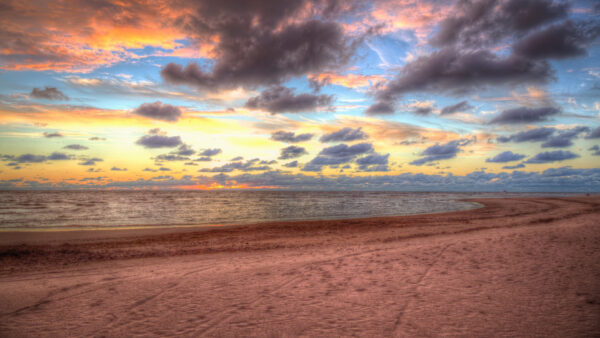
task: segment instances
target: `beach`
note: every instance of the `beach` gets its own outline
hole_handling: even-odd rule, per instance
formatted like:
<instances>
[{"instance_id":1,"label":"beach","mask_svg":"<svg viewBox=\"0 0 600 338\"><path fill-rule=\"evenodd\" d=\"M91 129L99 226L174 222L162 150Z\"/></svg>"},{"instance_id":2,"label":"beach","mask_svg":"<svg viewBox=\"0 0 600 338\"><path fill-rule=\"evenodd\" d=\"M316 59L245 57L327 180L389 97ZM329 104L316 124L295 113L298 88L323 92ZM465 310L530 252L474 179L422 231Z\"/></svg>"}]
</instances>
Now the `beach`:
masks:
<instances>
[{"instance_id":1,"label":"beach","mask_svg":"<svg viewBox=\"0 0 600 338\"><path fill-rule=\"evenodd\" d=\"M480 209L435 214L339 220L278 222L222 227L45 232L40 231L0 232L0 337L112 336L460 336L479 337L500 336L579 337L600 336L600 197L595 196L479 199Z\"/></svg>"}]
</instances>

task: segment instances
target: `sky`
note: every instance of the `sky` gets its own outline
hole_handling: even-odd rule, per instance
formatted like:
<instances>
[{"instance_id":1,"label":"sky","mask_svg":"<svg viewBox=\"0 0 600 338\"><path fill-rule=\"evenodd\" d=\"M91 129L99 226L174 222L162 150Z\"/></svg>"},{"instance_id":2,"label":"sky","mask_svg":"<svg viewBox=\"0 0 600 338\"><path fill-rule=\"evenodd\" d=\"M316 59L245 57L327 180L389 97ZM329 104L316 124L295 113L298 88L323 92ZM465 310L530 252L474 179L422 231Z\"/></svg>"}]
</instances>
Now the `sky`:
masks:
<instances>
[{"instance_id":1,"label":"sky","mask_svg":"<svg viewBox=\"0 0 600 338\"><path fill-rule=\"evenodd\" d=\"M452 191L600 191L600 3L596 1L509 0L395 0L363 1L321 0L201 1L85 0L31 1L4 0L0 7L0 189L250 189Z\"/></svg>"}]
</instances>

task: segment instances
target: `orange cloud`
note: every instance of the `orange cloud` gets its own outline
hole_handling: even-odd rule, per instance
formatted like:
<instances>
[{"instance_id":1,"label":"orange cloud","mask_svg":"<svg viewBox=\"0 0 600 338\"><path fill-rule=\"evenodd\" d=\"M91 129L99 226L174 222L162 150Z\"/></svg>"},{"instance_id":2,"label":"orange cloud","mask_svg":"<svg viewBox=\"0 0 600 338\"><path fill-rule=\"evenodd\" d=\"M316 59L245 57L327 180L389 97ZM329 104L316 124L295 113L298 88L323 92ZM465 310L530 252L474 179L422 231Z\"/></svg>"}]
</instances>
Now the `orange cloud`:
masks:
<instances>
[{"instance_id":1,"label":"orange cloud","mask_svg":"<svg viewBox=\"0 0 600 338\"><path fill-rule=\"evenodd\" d=\"M2 45L1 68L9 70L50 70L70 72L87 72L104 65L110 65L126 59L140 57L127 49L150 46L171 49L181 48L181 44L175 41L186 38L184 33L177 30L174 25L165 25L164 22L172 22L180 13L174 13L169 9L168 2L158 1L148 2L140 0L132 1L109 0L101 3L97 2L73 0L51 1L13 1L5 4L8 9L3 16L0 31L4 41Z\"/></svg>"}]
</instances>

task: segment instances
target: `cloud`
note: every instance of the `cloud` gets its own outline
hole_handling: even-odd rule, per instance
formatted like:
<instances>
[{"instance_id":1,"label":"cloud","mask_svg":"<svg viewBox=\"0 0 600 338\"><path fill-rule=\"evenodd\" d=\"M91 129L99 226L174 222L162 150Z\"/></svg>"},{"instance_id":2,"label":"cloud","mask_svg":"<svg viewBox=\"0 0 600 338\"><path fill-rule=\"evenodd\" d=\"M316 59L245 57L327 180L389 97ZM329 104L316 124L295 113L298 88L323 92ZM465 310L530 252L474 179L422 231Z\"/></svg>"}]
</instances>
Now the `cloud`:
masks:
<instances>
[{"instance_id":1,"label":"cloud","mask_svg":"<svg viewBox=\"0 0 600 338\"><path fill-rule=\"evenodd\" d=\"M526 163L530 163L534 164L547 163L567 160L577 158L580 156L569 151L565 151L557 150L559 151L544 152L540 153L529 159L524 162Z\"/></svg>"},{"instance_id":2,"label":"cloud","mask_svg":"<svg viewBox=\"0 0 600 338\"><path fill-rule=\"evenodd\" d=\"M518 169L525 168L525 164L521 163L520 164L509 166L504 166L501 168L506 169Z\"/></svg>"},{"instance_id":3,"label":"cloud","mask_svg":"<svg viewBox=\"0 0 600 338\"><path fill-rule=\"evenodd\" d=\"M298 167L298 161L295 160L295 161L290 162L282 165L285 167L290 168L294 168Z\"/></svg>"},{"instance_id":4,"label":"cloud","mask_svg":"<svg viewBox=\"0 0 600 338\"><path fill-rule=\"evenodd\" d=\"M503 163L521 160L522 159L526 157L525 155L519 154L514 153L510 151L506 151L494 156L496 157L486 159L486 162L495 163Z\"/></svg>"},{"instance_id":5,"label":"cloud","mask_svg":"<svg viewBox=\"0 0 600 338\"><path fill-rule=\"evenodd\" d=\"M31 97L39 99L54 100L69 100L69 98L59 90L57 88L51 87L46 87L43 89L33 88L33 89L30 94Z\"/></svg>"},{"instance_id":6,"label":"cloud","mask_svg":"<svg viewBox=\"0 0 600 338\"><path fill-rule=\"evenodd\" d=\"M123 168L115 167L113 166L111 169L111 171L127 171L127 168Z\"/></svg>"},{"instance_id":7,"label":"cloud","mask_svg":"<svg viewBox=\"0 0 600 338\"><path fill-rule=\"evenodd\" d=\"M231 172L237 170L245 172L256 171L270 170L270 167L266 165L260 165L260 160L257 158L242 162L241 161L235 162L231 162L226 164L222 166L210 168L204 168L197 171L202 172L211 172L222 173Z\"/></svg>"},{"instance_id":8,"label":"cloud","mask_svg":"<svg viewBox=\"0 0 600 338\"><path fill-rule=\"evenodd\" d=\"M350 146L344 144L340 144L322 149L319 154L304 166L302 170L305 171L320 171L323 166L339 165L340 164L348 163L356 159L359 155L371 153L374 151L372 145L368 143L360 143Z\"/></svg>"},{"instance_id":9,"label":"cloud","mask_svg":"<svg viewBox=\"0 0 600 338\"><path fill-rule=\"evenodd\" d=\"M148 134L141 137L135 143L142 146L146 148L171 148L176 147L182 145L182 142L180 136L168 136L160 134L160 129L156 128L150 130Z\"/></svg>"},{"instance_id":10,"label":"cloud","mask_svg":"<svg viewBox=\"0 0 600 338\"><path fill-rule=\"evenodd\" d=\"M346 37L343 27L336 22L326 19L332 15L331 6L322 6L317 2L308 3L304 1L285 2L275 1L262 1L260 2L247 2L242 5L220 2L197 2L192 6L198 6L188 15L183 17L179 22L186 31L200 42L207 42L217 37L217 41L213 45L216 59L210 70L205 70L195 63L189 63L185 68L178 64L170 63L161 70L161 77L169 83L189 85L208 91L238 87L249 87L278 85L295 76L336 70L346 65L361 40ZM320 17L320 20L303 18L302 14L308 7L313 13L312 18Z\"/></svg>"},{"instance_id":11,"label":"cloud","mask_svg":"<svg viewBox=\"0 0 600 338\"><path fill-rule=\"evenodd\" d=\"M468 141L459 140L455 140L441 145L436 143L436 144L427 148L421 155L425 157L423 157L409 163L412 165L420 166L426 163L446 159L454 158L460 150L460 147L465 145L469 143Z\"/></svg>"},{"instance_id":12,"label":"cloud","mask_svg":"<svg viewBox=\"0 0 600 338\"><path fill-rule=\"evenodd\" d=\"M549 117L560 113L560 110L555 107L550 106L546 107L536 108L520 107L516 108L502 111L501 114L496 117L489 122L492 124L516 124L540 122L548 120Z\"/></svg>"},{"instance_id":13,"label":"cloud","mask_svg":"<svg viewBox=\"0 0 600 338\"><path fill-rule=\"evenodd\" d=\"M100 158L88 158L90 159L86 159L79 163L77 164L84 166L93 166L97 163L95 162L101 162L104 160Z\"/></svg>"},{"instance_id":14,"label":"cloud","mask_svg":"<svg viewBox=\"0 0 600 338\"><path fill-rule=\"evenodd\" d=\"M283 160L291 159L299 157L308 153L305 148L292 145L285 148L281 149L281 154L278 159Z\"/></svg>"},{"instance_id":15,"label":"cloud","mask_svg":"<svg viewBox=\"0 0 600 338\"><path fill-rule=\"evenodd\" d=\"M551 148L565 148L570 146L573 144L572 140L576 138L581 134L589 131L590 129L584 126L580 126L567 130L561 131L558 135L550 137L548 140L541 145L544 148L550 147Z\"/></svg>"},{"instance_id":16,"label":"cloud","mask_svg":"<svg viewBox=\"0 0 600 338\"><path fill-rule=\"evenodd\" d=\"M199 153L198 155L202 156L211 157L219 154L222 153L222 150L218 148L215 148L211 149L206 149Z\"/></svg>"},{"instance_id":17,"label":"cloud","mask_svg":"<svg viewBox=\"0 0 600 338\"><path fill-rule=\"evenodd\" d=\"M430 114L433 110L433 107L431 106L418 106L413 108L413 113L417 115L425 116Z\"/></svg>"},{"instance_id":18,"label":"cloud","mask_svg":"<svg viewBox=\"0 0 600 338\"><path fill-rule=\"evenodd\" d=\"M556 130L555 128L542 127L538 128L529 130L517 133L506 137L502 136L497 139L498 141L503 143L510 142L516 142L518 143L523 142L527 142L544 141L554 134Z\"/></svg>"},{"instance_id":19,"label":"cloud","mask_svg":"<svg viewBox=\"0 0 600 338\"><path fill-rule=\"evenodd\" d=\"M572 140L578 137L579 135L589 131L590 129L585 126L577 126L572 128L559 131L555 128L543 127L520 132L509 136L502 136L497 138L498 141L503 143L510 142L543 142L542 147L564 148L573 145Z\"/></svg>"},{"instance_id":20,"label":"cloud","mask_svg":"<svg viewBox=\"0 0 600 338\"><path fill-rule=\"evenodd\" d=\"M222 174L211 176L200 176L192 177L188 175L168 180L139 180L109 181L93 186L97 189L170 189L178 187L193 186L201 187L216 184L226 187L243 185L250 188L268 186L291 190L318 191L332 191L336 190L351 191L363 190L410 191L498 191L533 192L600 192L600 168L576 169L568 167L546 169L540 172L529 172L519 171L492 173L477 171L464 175L434 175L406 173L395 175L385 175L335 176L292 174L279 171L267 171L260 173L244 173L237 175ZM9 190L22 189L90 189L90 187L69 183L68 181L56 182L0 180L0 188Z\"/></svg>"},{"instance_id":21,"label":"cloud","mask_svg":"<svg viewBox=\"0 0 600 338\"><path fill-rule=\"evenodd\" d=\"M16 164L9 164L9 166L14 166L18 163L40 163L48 161L56 161L69 160L73 158L71 156L64 153L54 152L49 155L45 155L23 154L18 156L10 155L1 155L0 160L12 162Z\"/></svg>"},{"instance_id":22,"label":"cloud","mask_svg":"<svg viewBox=\"0 0 600 338\"><path fill-rule=\"evenodd\" d=\"M551 58L560 59L585 55L587 54L586 47L600 35L600 24L591 22L584 22L576 23L569 20L562 23L551 26L539 31L533 32L515 44L513 48L516 53L530 58L543 59Z\"/></svg>"},{"instance_id":23,"label":"cloud","mask_svg":"<svg viewBox=\"0 0 600 338\"><path fill-rule=\"evenodd\" d=\"M596 139L600 138L600 126L591 131L586 137L586 139Z\"/></svg>"},{"instance_id":24,"label":"cloud","mask_svg":"<svg viewBox=\"0 0 600 338\"><path fill-rule=\"evenodd\" d=\"M453 114L459 112L463 112L469 110L473 108L467 101L463 101L456 103L457 104L447 106L441 109L440 115L448 115Z\"/></svg>"},{"instance_id":25,"label":"cloud","mask_svg":"<svg viewBox=\"0 0 600 338\"><path fill-rule=\"evenodd\" d=\"M107 138L97 137L93 137L89 138L89 140L94 141L105 141L106 139Z\"/></svg>"},{"instance_id":26,"label":"cloud","mask_svg":"<svg viewBox=\"0 0 600 338\"><path fill-rule=\"evenodd\" d=\"M596 145L595 145L591 147L587 150L592 151L592 155L596 156L600 156L600 146Z\"/></svg>"},{"instance_id":27,"label":"cloud","mask_svg":"<svg viewBox=\"0 0 600 338\"><path fill-rule=\"evenodd\" d=\"M381 101L375 103L368 107L368 109L364 112L368 115L389 115L394 113L396 108L396 106L393 102L387 101Z\"/></svg>"},{"instance_id":28,"label":"cloud","mask_svg":"<svg viewBox=\"0 0 600 338\"><path fill-rule=\"evenodd\" d=\"M63 149L78 150L88 150L89 148L85 146L77 144L71 144L64 147L63 148Z\"/></svg>"},{"instance_id":29,"label":"cloud","mask_svg":"<svg viewBox=\"0 0 600 338\"><path fill-rule=\"evenodd\" d=\"M381 155L383 154L372 153L357 159L356 162L359 166L359 171L370 172L382 172L389 171L388 162L390 154Z\"/></svg>"},{"instance_id":30,"label":"cloud","mask_svg":"<svg viewBox=\"0 0 600 338\"><path fill-rule=\"evenodd\" d=\"M55 132L51 133L47 132L45 132L44 131L43 136L47 138L51 138L64 137L62 136L64 135L59 132Z\"/></svg>"},{"instance_id":31,"label":"cloud","mask_svg":"<svg viewBox=\"0 0 600 338\"><path fill-rule=\"evenodd\" d=\"M141 105L137 108L131 111L133 114L150 118L152 119L165 121L170 122L175 122L179 119L181 115L181 111L178 107L167 104L163 104L160 100L152 103L145 103Z\"/></svg>"},{"instance_id":32,"label":"cloud","mask_svg":"<svg viewBox=\"0 0 600 338\"><path fill-rule=\"evenodd\" d=\"M297 143L311 140L314 135L314 134L307 133L295 135L295 133L293 132L277 131L271 135L271 139L277 141L289 143Z\"/></svg>"},{"instance_id":33,"label":"cloud","mask_svg":"<svg viewBox=\"0 0 600 338\"><path fill-rule=\"evenodd\" d=\"M354 129L348 127L341 129L331 133L323 135L320 139L320 142L326 143L327 142L350 142L352 141L368 139L370 137L366 133L361 130L361 127Z\"/></svg>"},{"instance_id":34,"label":"cloud","mask_svg":"<svg viewBox=\"0 0 600 338\"><path fill-rule=\"evenodd\" d=\"M246 102L245 107L252 109L258 109L267 111L273 114L278 113L311 112L323 107L327 107L331 105L333 97L329 95L325 95L303 94L295 95L292 89L281 86L274 86L265 90L258 96L251 98ZM330 107L326 109L332 109Z\"/></svg>"},{"instance_id":35,"label":"cloud","mask_svg":"<svg viewBox=\"0 0 600 338\"><path fill-rule=\"evenodd\" d=\"M401 70L399 74L384 87L376 87L374 94L378 101L366 110L366 114L391 113L394 101L404 94L415 92L431 92L455 95L461 95L476 89L482 89L489 85L521 85L527 83L544 83L551 79L552 71L548 63L544 61L535 61L518 55L500 56L486 50L462 50L454 48L446 48L418 58L406 64Z\"/></svg>"},{"instance_id":36,"label":"cloud","mask_svg":"<svg viewBox=\"0 0 600 338\"><path fill-rule=\"evenodd\" d=\"M475 0L473 1L458 1L449 16L442 21L437 32L430 41L433 45L444 46L458 44L467 47L479 47L498 42L510 36L518 36L543 25L568 16L569 4L550 0L504 0L500 1L490 0Z\"/></svg>"},{"instance_id":37,"label":"cloud","mask_svg":"<svg viewBox=\"0 0 600 338\"><path fill-rule=\"evenodd\" d=\"M185 156L190 156L196 153L196 151L191 148L192 147L186 144L181 144L177 150L174 153L178 155Z\"/></svg>"}]
</instances>

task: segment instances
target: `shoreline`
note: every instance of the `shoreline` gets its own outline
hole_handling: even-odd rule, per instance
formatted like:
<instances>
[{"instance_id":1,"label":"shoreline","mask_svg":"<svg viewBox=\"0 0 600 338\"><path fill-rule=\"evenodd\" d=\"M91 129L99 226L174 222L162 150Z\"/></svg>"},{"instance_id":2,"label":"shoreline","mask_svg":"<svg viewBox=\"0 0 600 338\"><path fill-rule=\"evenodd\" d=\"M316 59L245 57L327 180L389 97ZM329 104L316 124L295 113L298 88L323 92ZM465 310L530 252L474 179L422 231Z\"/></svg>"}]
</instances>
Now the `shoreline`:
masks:
<instances>
[{"instance_id":1,"label":"shoreline","mask_svg":"<svg viewBox=\"0 0 600 338\"><path fill-rule=\"evenodd\" d=\"M252 221L236 223L204 224L186 224L158 225L145 224L123 225L106 226L101 227L95 226L82 226L72 225L60 226L38 227L6 227L0 228L0 236L2 233L35 232L45 233L50 232L107 231L140 230L162 230L173 229L173 230L193 228L199 230L223 228L242 226L268 224L274 223L297 222L327 221L350 220L362 220L374 218L380 218L399 217L419 215L433 215L473 210L484 207L484 204L476 202L481 199L459 199L455 201L461 202L470 203L471 207L460 209L445 211L424 212L418 213L396 214L361 217L351 217L341 216L343 217L320 218L316 217L312 218L285 219L258 221ZM497 199L495 198L484 198L487 199Z\"/></svg>"}]
</instances>

